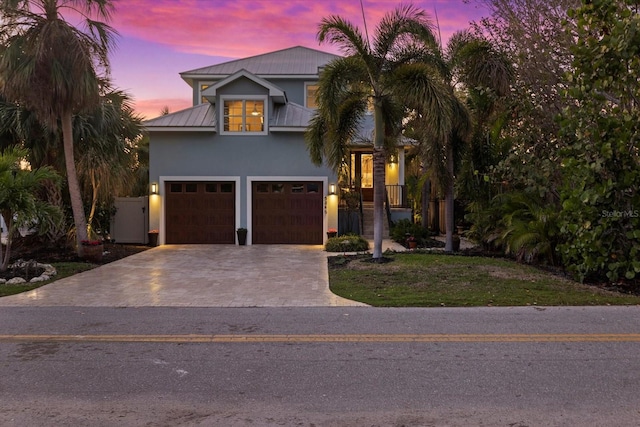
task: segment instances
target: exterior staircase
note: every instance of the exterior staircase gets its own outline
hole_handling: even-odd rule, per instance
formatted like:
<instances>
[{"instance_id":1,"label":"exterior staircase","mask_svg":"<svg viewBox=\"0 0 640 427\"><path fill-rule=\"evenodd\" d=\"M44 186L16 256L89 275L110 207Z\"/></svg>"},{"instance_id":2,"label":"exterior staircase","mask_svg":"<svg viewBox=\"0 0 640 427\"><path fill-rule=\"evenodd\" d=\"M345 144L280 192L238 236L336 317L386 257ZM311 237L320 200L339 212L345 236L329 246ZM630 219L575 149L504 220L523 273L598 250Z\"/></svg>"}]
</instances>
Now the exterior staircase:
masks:
<instances>
[{"instance_id":1,"label":"exterior staircase","mask_svg":"<svg viewBox=\"0 0 640 427\"><path fill-rule=\"evenodd\" d=\"M374 236L374 232L373 229L374 225L373 202L363 202L362 208L363 216L363 231L362 236L367 239L373 240ZM384 209L383 222L383 239L389 239L389 224L388 217L386 209Z\"/></svg>"}]
</instances>

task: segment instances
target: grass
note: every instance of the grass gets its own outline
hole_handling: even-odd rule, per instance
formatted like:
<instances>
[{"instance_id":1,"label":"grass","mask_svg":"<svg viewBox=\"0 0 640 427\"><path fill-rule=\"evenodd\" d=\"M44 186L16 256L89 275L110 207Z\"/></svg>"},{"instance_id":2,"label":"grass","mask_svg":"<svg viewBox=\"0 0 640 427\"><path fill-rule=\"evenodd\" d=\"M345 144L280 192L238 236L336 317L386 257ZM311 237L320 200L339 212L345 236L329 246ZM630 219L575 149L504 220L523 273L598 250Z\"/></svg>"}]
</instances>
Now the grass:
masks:
<instances>
[{"instance_id":1,"label":"grass","mask_svg":"<svg viewBox=\"0 0 640 427\"><path fill-rule=\"evenodd\" d=\"M52 282L96 267L98 265L85 262L53 262L52 265L56 268L57 274L50 280L42 282L30 283L11 285L4 284L0 286L0 297L12 295L32 290Z\"/></svg>"},{"instance_id":2,"label":"grass","mask_svg":"<svg viewBox=\"0 0 640 427\"><path fill-rule=\"evenodd\" d=\"M329 278L331 291L342 297L380 307L424 307L523 306L640 305L640 296L623 294L609 291L593 286L583 285L574 281L525 265L503 259L424 253L384 254L391 262L371 263L370 256L330 258Z\"/></svg>"}]
</instances>

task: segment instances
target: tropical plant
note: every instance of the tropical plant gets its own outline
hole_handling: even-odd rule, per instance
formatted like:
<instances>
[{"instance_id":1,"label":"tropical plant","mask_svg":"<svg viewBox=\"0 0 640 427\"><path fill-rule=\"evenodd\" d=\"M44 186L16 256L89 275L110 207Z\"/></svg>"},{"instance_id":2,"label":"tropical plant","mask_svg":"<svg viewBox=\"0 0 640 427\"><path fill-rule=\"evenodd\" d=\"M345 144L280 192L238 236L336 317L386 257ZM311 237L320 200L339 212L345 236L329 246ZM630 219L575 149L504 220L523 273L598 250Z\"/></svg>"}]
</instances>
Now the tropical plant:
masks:
<instances>
[{"instance_id":1,"label":"tropical plant","mask_svg":"<svg viewBox=\"0 0 640 427\"><path fill-rule=\"evenodd\" d=\"M48 181L58 182L58 176L51 168L45 167L33 170L22 167L20 163L25 159L26 151L12 147L4 150L0 155L0 214L3 218L7 227L7 243L4 252L0 243L0 271L5 271L9 263L13 238L19 228L37 228L38 232L46 232L48 226L61 216L60 211L54 207L41 201L37 196L37 191Z\"/></svg>"},{"instance_id":2,"label":"tropical plant","mask_svg":"<svg viewBox=\"0 0 640 427\"><path fill-rule=\"evenodd\" d=\"M320 77L318 95L318 108L306 135L307 143L311 158L317 165L324 161L338 173L344 162L348 144L360 137L359 132L371 105L373 109L374 132L373 136L374 180L374 240L373 259L382 258L382 242L385 189L385 162L387 149L395 147L407 109L419 108L423 119L430 122L432 134L449 135L451 126L450 119L452 113L451 98L433 62L420 59L432 58L436 43L432 24L425 12L410 5L397 7L381 19L371 43L354 24L336 15L321 19L318 35L319 41L338 45L347 56L333 61L325 67Z\"/></svg>"},{"instance_id":3,"label":"tropical plant","mask_svg":"<svg viewBox=\"0 0 640 427\"><path fill-rule=\"evenodd\" d=\"M619 280L636 280L640 274L640 168L640 83L640 17L638 1L599 0L585 3L579 8L570 12L577 25L577 42L572 50L574 58L570 89L567 94L571 102L562 115L563 135L569 143L564 151L561 226L564 243L560 248L565 265L581 280L606 278L613 283Z\"/></svg>"},{"instance_id":4,"label":"tropical plant","mask_svg":"<svg viewBox=\"0 0 640 427\"><path fill-rule=\"evenodd\" d=\"M0 90L7 99L23 105L51 129L62 128L66 172L73 216L76 229L78 254L82 255L81 240L87 240L86 222L81 191L76 171L73 135L73 116L90 110L99 104L101 79L98 74L108 72L108 52L112 45L114 29L96 19L108 20L113 6L111 0L0 0L0 17L2 21L0 60ZM72 15L74 20L81 20L86 28L83 32L68 22L63 15L65 11Z\"/></svg>"},{"instance_id":5,"label":"tropical plant","mask_svg":"<svg viewBox=\"0 0 640 427\"><path fill-rule=\"evenodd\" d=\"M102 96L98 107L86 114L76 116L74 122L74 140L81 142L76 147L77 168L79 179L85 194L90 207L87 220L88 234L92 235L93 223L99 203L106 204L107 211L112 204L114 195L129 193L136 183L134 145L141 136L142 132L141 118L133 110L129 96L122 91L109 89Z\"/></svg>"}]
</instances>

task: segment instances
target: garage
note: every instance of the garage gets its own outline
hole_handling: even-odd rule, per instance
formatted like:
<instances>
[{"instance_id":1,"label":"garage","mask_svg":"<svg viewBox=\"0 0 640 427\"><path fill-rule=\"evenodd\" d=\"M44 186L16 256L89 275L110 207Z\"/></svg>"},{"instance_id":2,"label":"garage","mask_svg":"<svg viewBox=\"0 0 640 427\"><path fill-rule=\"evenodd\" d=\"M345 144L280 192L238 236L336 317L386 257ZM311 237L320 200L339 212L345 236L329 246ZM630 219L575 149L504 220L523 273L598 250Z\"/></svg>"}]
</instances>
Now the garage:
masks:
<instances>
[{"instance_id":1,"label":"garage","mask_svg":"<svg viewBox=\"0 0 640 427\"><path fill-rule=\"evenodd\" d=\"M323 221L324 211L323 182L290 182L253 182L252 189L252 243L257 244L323 244Z\"/></svg>"},{"instance_id":2,"label":"garage","mask_svg":"<svg viewBox=\"0 0 640 427\"><path fill-rule=\"evenodd\" d=\"M166 182L165 212L166 216L166 244L235 244L235 182Z\"/></svg>"}]
</instances>

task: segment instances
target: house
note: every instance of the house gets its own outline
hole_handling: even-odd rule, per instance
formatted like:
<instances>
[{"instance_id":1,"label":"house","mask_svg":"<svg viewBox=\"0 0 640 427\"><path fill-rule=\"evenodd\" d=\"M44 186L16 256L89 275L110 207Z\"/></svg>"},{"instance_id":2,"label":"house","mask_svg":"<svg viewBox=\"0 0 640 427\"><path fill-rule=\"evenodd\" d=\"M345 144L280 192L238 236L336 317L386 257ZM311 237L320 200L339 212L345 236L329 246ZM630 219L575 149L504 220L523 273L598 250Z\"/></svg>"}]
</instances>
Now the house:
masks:
<instances>
[{"instance_id":1,"label":"house","mask_svg":"<svg viewBox=\"0 0 640 427\"><path fill-rule=\"evenodd\" d=\"M150 150L149 169L151 192L149 203L149 228L159 229L159 244L214 243L237 244L236 228L248 228L247 244L323 244L328 228L338 228L338 176L326 166L319 167L311 163L303 135L315 109L315 94L322 67L338 56L332 54L299 46L180 73L182 78L192 88L193 107L149 120L145 124L150 134ZM354 148L350 183L361 181L365 198L372 183L371 147L364 144ZM387 182L391 185L401 184L403 180L401 169L404 151L399 149L398 162L389 165Z\"/></svg>"}]
</instances>

